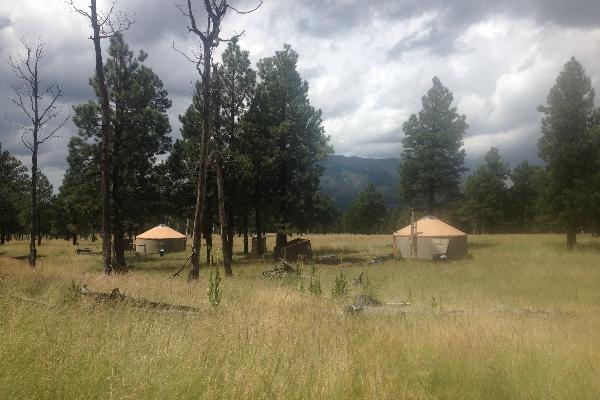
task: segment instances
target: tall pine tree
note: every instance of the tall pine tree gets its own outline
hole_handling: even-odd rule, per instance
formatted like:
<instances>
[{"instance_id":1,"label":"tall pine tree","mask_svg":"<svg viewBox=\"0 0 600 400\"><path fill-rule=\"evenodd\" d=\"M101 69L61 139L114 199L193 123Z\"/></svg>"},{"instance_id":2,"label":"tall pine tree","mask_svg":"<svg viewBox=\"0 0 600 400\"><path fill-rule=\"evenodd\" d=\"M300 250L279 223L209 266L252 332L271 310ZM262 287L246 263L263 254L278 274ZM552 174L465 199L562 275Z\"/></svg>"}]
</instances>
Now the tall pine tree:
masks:
<instances>
[{"instance_id":1,"label":"tall pine tree","mask_svg":"<svg viewBox=\"0 0 600 400\"><path fill-rule=\"evenodd\" d=\"M302 79L297 70L298 55L289 45L285 45L283 50L277 51L274 56L260 60L258 64L258 74L260 79L253 102L249 111L249 120L253 126L247 136L251 137L249 147L253 153L250 158L254 161L255 187L255 210L257 214L257 229L260 230L259 215L262 211L262 199L267 193L271 202L272 219L277 233L276 247L280 248L286 244L288 235L304 227L314 208L314 199L318 191L322 167L319 163L333 152L322 126L321 111L314 108L310 103L308 97L308 83Z\"/></svg>"},{"instance_id":2,"label":"tall pine tree","mask_svg":"<svg viewBox=\"0 0 600 400\"><path fill-rule=\"evenodd\" d=\"M481 166L471 175L467 179L465 187L466 206L476 232L480 234L484 232L495 233L501 223L507 200L507 182L509 174L508 164L502 159L497 148L492 147L489 152L485 155L485 164Z\"/></svg>"},{"instance_id":3,"label":"tall pine tree","mask_svg":"<svg viewBox=\"0 0 600 400\"><path fill-rule=\"evenodd\" d=\"M564 67L548 95L546 105L540 106L539 111L544 113L542 124L542 136L538 143L539 155L546 163L553 203L553 211L555 216L560 219L567 233L567 249L572 250L576 243L576 234L581 227L592 205L594 167L597 157L597 151L594 145L593 131L594 114L594 91L582 65L573 57Z\"/></svg>"},{"instance_id":4,"label":"tall pine tree","mask_svg":"<svg viewBox=\"0 0 600 400\"><path fill-rule=\"evenodd\" d=\"M126 268L124 253L125 249L125 232L130 234L149 222L155 222L152 215L160 202L155 164L157 156L164 153L170 149L170 127L166 111L171 105L162 82L154 72L143 64L148 55L142 51L136 56L129 49L122 35L118 34L111 38L108 58L104 66L107 88L109 93L111 112L110 116L111 128L111 187L113 218L111 226L114 239L114 270ZM99 133L100 109L97 103L89 102L75 107L74 121L79 129L80 140L85 139L80 148L89 154L99 154L95 148L85 150L85 146L97 147L100 139ZM95 79L90 81L99 96L97 83ZM79 146L73 146L69 148L76 151ZM74 160L78 157L72 154Z\"/></svg>"},{"instance_id":5,"label":"tall pine tree","mask_svg":"<svg viewBox=\"0 0 600 400\"><path fill-rule=\"evenodd\" d=\"M458 193L461 174L466 170L463 166L465 153L461 148L463 144L463 135L468 126L464 115L458 114L456 107L452 107L453 95L441 82L438 78L433 77L433 86L422 99L422 109L418 115L413 114L403 126L405 136L402 140L403 148L400 171L401 183L401 197L416 206L424 205L429 214L433 214L436 200L442 197L446 199Z\"/></svg>"},{"instance_id":6,"label":"tall pine tree","mask_svg":"<svg viewBox=\"0 0 600 400\"><path fill-rule=\"evenodd\" d=\"M25 229L24 218L21 217L26 208L27 200L29 196L29 178L26 167L17 159L7 151L3 151L0 143L0 244L4 244L13 234L22 233Z\"/></svg>"}]
</instances>

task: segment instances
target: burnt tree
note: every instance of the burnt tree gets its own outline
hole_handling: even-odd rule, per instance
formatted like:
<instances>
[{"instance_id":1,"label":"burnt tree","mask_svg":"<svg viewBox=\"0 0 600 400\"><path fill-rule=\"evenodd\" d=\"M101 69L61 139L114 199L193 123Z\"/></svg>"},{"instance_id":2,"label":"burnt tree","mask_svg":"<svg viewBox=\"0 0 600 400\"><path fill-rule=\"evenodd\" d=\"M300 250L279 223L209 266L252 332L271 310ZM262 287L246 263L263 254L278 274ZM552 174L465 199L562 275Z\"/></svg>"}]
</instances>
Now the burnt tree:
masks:
<instances>
[{"instance_id":1,"label":"burnt tree","mask_svg":"<svg viewBox=\"0 0 600 400\"><path fill-rule=\"evenodd\" d=\"M111 197L110 186L110 108L108 92L104 73L101 40L112 37L128 29L132 23L124 14L115 12L113 2L110 9L99 17L97 7L96 0L90 0L89 12L77 7L73 0L68 1L73 10L89 20L92 28L93 34L90 38L93 42L95 53L95 65L97 86L100 97L101 117L101 171L102 213L103 267L106 274L112 273L111 254L111 212L110 203Z\"/></svg>"},{"instance_id":2,"label":"burnt tree","mask_svg":"<svg viewBox=\"0 0 600 400\"><path fill-rule=\"evenodd\" d=\"M194 224L192 240L192 253L190 259L190 269L188 275L188 281L198 280L200 267L199 254L200 250L204 208L204 203L206 195L206 180L208 165L208 152L210 133L210 122L211 96L210 92L213 49L217 47L222 40L219 36L222 22L229 10L244 14L255 11L262 2L253 10L242 12L229 5L227 1L204 0L203 4L207 19L205 28L198 28L191 0L187 0L187 6L177 6L181 13L189 19L188 32L197 36L201 43L202 52L197 55L196 60L186 57L190 61L194 62L201 77L203 106L202 111L202 124L200 134L199 170L196 190L197 194L194 217Z\"/></svg>"},{"instance_id":3,"label":"burnt tree","mask_svg":"<svg viewBox=\"0 0 600 400\"><path fill-rule=\"evenodd\" d=\"M43 53L44 43L39 41L35 47L24 40L21 41L25 49L25 55L9 56L9 64L14 74L22 84L13 86L14 94L11 100L22 110L26 117L26 122L20 125L22 130L20 139L31 152L31 181L30 185L31 201L29 262L32 267L36 265L36 238L39 233L38 185L39 174L38 169L38 156L39 146L51 138L55 137L57 132L67 121L68 117L63 120L58 125L52 126L52 121L59 117L60 111L57 102L62 95L59 84L43 85L40 81L39 68Z\"/></svg>"}]
</instances>

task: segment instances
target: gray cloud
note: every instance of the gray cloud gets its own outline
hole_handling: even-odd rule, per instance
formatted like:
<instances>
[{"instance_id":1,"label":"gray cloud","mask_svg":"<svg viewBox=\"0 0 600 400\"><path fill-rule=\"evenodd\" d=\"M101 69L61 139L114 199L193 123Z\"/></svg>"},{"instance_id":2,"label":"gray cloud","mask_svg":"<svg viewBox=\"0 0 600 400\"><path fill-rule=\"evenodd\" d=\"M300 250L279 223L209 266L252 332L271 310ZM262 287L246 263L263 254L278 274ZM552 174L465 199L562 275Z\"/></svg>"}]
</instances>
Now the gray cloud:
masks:
<instances>
[{"instance_id":1,"label":"gray cloud","mask_svg":"<svg viewBox=\"0 0 600 400\"><path fill-rule=\"evenodd\" d=\"M0 30L10 26L11 24L11 19L5 16L0 16Z\"/></svg>"}]
</instances>

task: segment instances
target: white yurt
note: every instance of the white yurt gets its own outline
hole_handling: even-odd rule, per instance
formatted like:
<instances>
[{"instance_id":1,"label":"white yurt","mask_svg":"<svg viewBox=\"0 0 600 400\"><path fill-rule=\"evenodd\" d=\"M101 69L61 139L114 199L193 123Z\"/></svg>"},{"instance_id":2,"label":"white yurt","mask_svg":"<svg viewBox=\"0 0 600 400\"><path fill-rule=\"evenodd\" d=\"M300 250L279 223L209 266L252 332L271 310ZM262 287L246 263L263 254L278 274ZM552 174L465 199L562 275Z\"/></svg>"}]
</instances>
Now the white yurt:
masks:
<instances>
[{"instance_id":1,"label":"white yurt","mask_svg":"<svg viewBox=\"0 0 600 400\"><path fill-rule=\"evenodd\" d=\"M159 225L135 237L136 252L141 254L156 253L163 249L166 253L173 252L178 252L185 251L186 247L186 236L165 225Z\"/></svg>"},{"instance_id":2,"label":"white yurt","mask_svg":"<svg viewBox=\"0 0 600 400\"><path fill-rule=\"evenodd\" d=\"M432 216L427 216L416 221L413 228L409 225L393 233L393 247L394 253L397 257L406 258L427 259L431 260L444 256L450 259L458 259L467 256L467 234L457 229L437 218Z\"/></svg>"}]
</instances>

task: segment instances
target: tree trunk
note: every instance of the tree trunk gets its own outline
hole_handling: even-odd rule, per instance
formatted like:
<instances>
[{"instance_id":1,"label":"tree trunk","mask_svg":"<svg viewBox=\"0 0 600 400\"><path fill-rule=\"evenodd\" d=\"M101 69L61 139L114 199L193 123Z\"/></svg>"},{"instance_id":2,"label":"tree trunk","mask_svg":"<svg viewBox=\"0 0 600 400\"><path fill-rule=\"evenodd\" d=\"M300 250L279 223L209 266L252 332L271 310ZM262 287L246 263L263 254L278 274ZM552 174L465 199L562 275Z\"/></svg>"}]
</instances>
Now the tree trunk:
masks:
<instances>
[{"instance_id":1,"label":"tree trunk","mask_svg":"<svg viewBox=\"0 0 600 400\"><path fill-rule=\"evenodd\" d=\"M0 228L0 245L1 245L5 244L6 236L5 228L6 227L2 226Z\"/></svg>"},{"instance_id":2,"label":"tree trunk","mask_svg":"<svg viewBox=\"0 0 600 400\"><path fill-rule=\"evenodd\" d=\"M31 180L31 206L30 239L30 245L29 264L35 268L37 255L36 244L36 235L38 230L37 223L37 199L38 169L37 163L38 153L38 134L40 119L39 120L38 103L39 98L38 89L38 77L37 62L36 60L33 75L33 91L32 95L33 99L34 122L33 131L32 165L31 169L32 173Z\"/></svg>"},{"instance_id":3,"label":"tree trunk","mask_svg":"<svg viewBox=\"0 0 600 400\"><path fill-rule=\"evenodd\" d=\"M114 264L113 269L118 272L122 272L126 270L125 249L124 242L125 244L125 238L122 227L119 221L115 221L114 234L113 240L114 242Z\"/></svg>"},{"instance_id":4,"label":"tree trunk","mask_svg":"<svg viewBox=\"0 0 600 400\"><path fill-rule=\"evenodd\" d=\"M435 194L435 192L433 188L428 189L427 206L427 211L428 215L434 215Z\"/></svg>"},{"instance_id":5,"label":"tree trunk","mask_svg":"<svg viewBox=\"0 0 600 400\"><path fill-rule=\"evenodd\" d=\"M285 251L284 249L287 244L287 234L282 232L277 232L276 237L276 243L275 247L277 251L275 255L276 258L283 258L285 255Z\"/></svg>"},{"instance_id":6,"label":"tree trunk","mask_svg":"<svg viewBox=\"0 0 600 400\"><path fill-rule=\"evenodd\" d=\"M100 26L98 22L96 0L91 0L91 22L93 30L93 40L95 52L96 66L96 78L101 100L101 112L102 116L101 131L101 180L102 202L102 237L103 261L104 273L109 274L112 272L111 259L111 227L110 192L110 162L109 158L110 144L110 108L107 88L105 82L102 55Z\"/></svg>"},{"instance_id":7,"label":"tree trunk","mask_svg":"<svg viewBox=\"0 0 600 400\"><path fill-rule=\"evenodd\" d=\"M40 216L40 211L38 206L37 213L37 245L41 247L42 239ZM47 234L46 237L47 239Z\"/></svg>"},{"instance_id":8,"label":"tree trunk","mask_svg":"<svg viewBox=\"0 0 600 400\"><path fill-rule=\"evenodd\" d=\"M246 255L248 254L248 209L247 205L244 205L243 218L243 254Z\"/></svg>"},{"instance_id":9,"label":"tree trunk","mask_svg":"<svg viewBox=\"0 0 600 400\"><path fill-rule=\"evenodd\" d=\"M205 239L206 251L206 263L207 265L211 265L211 254L213 242L212 241L212 223L209 223L209 221L205 220L206 225L204 229L203 235Z\"/></svg>"},{"instance_id":10,"label":"tree trunk","mask_svg":"<svg viewBox=\"0 0 600 400\"><path fill-rule=\"evenodd\" d=\"M192 243L192 253L190 266L190 270L188 274L188 281L198 280L199 276L199 271L200 267L199 258L201 231L203 220L204 207L206 190L206 181L208 162L208 153L210 122L210 88L211 66L211 47L205 44L203 47L204 53L203 59L204 67L202 83L203 102L202 119L202 124L200 156L200 165L198 177L196 202L194 220L194 225Z\"/></svg>"},{"instance_id":11,"label":"tree trunk","mask_svg":"<svg viewBox=\"0 0 600 400\"><path fill-rule=\"evenodd\" d=\"M233 276L231 262L232 264L232 258L229 252L228 222L229 222L225 205L226 200L225 195L224 166L223 156L224 144L221 129L220 106L220 93L216 94L214 104L214 132L216 148L215 166L216 172L218 205L221 241L221 246L225 276ZM214 77L215 87L220 91L220 83L219 74L216 66L214 66Z\"/></svg>"},{"instance_id":12,"label":"tree trunk","mask_svg":"<svg viewBox=\"0 0 600 400\"><path fill-rule=\"evenodd\" d=\"M255 184L254 202L255 208L255 225L257 241L257 245L256 248L258 256L264 256L265 250L263 247L262 235L262 231L261 206L260 181L260 177L257 176ZM259 170L258 174L261 172Z\"/></svg>"},{"instance_id":13,"label":"tree trunk","mask_svg":"<svg viewBox=\"0 0 600 400\"><path fill-rule=\"evenodd\" d=\"M287 244L287 235L284 231L285 227L285 222L287 219L287 202L286 198L287 190L287 162L279 160L279 180L278 184L279 194L279 221L276 234L276 242L274 252L275 259L284 257L283 247ZM284 128L280 132L279 149L280 154L286 154L287 150L287 136ZM285 119L285 112L286 108L284 105L283 110L284 121Z\"/></svg>"},{"instance_id":14,"label":"tree trunk","mask_svg":"<svg viewBox=\"0 0 600 400\"><path fill-rule=\"evenodd\" d=\"M220 230L222 245L221 247L222 251L224 268L226 276L231 276L233 275L231 263L231 255L229 254L228 221L225 206L225 191L224 186L223 165L222 160L220 155L218 155L215 167L216 167L218 199Z\"/></svg>"},{"instance_id":15,"label":"tree trunk","mask_svg":"<svg viewBox=\"0 0 600 400\"><path fill-rule=\"evenodd\" d=\"M234 229L235 224L234 217L234 211L230 201L227 211L228 219L228 226L227 233L228 241L228 245L227 252L228 250L228 255L232 261L233 256L233 252L234 234L235 234Z\"/></svg>"},{"instance_id":16,"label":"tree trunk","mask_svg":"<svg viewBox=\"0 0 600 400\"><path fill-rule=\"evenodd\" d=\"M77 245L77 238L78 236L76 232L74 232L72 236L72 245Z\"/></svg>"},{"instance_id":17,"label":"tree trunk","mask_svg":"<svg viewBox=\"0 0 600 400\"><path fill-rule=\"evenodd\" d=\"M34 145L32 155L32 166L31 189L31 211L30 234L30 241L29 264L35 268L37 255L36 245L37 223L37 181L38 177L37 170L37 134L34 133Z\"/></svg>"},{"instance_id":18,"label":"tree trunk","mask_svg":"<svg viewBox=\"0 0 600 400\"><path fill-rule=\"evenodd\" d=\"M112 174L113 224L112 228L113 236L113 241L114 259L113 268L115 271L122 272L126 270L125 249L124 243L125 237L122 219L123 200L122 202L121 189L122 185L121 174L122 169L121 146L123 130L123 105L118 101L115 106L116 120L114 129L113 150L112 159L113 163ZM121 59L120 62L125 63Z\"/></svg>"},{"instance_id":19,"label":"tree trunk","mask_svg":"<svg viewBox=\"0 0 600 400\"><path fill-rule=\"evenodd\" d=\"M569 251L573 251L575 247L576 243L576 241L577 225L573 223L569 223L567 227L567 250Z\"/></svg>"}]
</instances>

